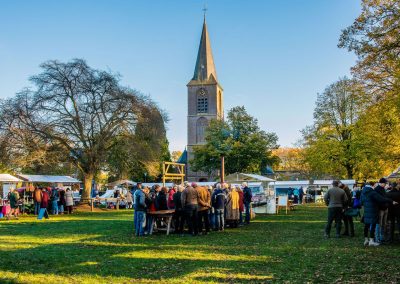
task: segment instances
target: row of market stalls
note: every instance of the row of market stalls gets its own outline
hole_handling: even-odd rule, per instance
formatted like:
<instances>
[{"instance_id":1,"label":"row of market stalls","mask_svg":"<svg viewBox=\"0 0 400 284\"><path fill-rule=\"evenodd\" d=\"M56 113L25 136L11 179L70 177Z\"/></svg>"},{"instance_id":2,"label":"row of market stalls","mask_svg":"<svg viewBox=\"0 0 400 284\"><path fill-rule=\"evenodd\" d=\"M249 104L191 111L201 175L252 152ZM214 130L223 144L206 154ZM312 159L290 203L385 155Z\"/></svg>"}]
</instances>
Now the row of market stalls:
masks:
<instances>
[{"instance_id":1,"label":"row of market stalls","mask_svg":"<svg viewBox=\"0 0 400 284\"><path fill-rule=\"evenodd\" d=\"M68 176L46 175L37 175L19 174L15 175L5 174L0 174L0 199L7 199L8 193L13 189L17 189L21 193L30 192L34 190L35 186L47 186L61 188L70 187L72 190L74 187L79 189L81 181L72 177Z\"/></svg>"}]
</instances>

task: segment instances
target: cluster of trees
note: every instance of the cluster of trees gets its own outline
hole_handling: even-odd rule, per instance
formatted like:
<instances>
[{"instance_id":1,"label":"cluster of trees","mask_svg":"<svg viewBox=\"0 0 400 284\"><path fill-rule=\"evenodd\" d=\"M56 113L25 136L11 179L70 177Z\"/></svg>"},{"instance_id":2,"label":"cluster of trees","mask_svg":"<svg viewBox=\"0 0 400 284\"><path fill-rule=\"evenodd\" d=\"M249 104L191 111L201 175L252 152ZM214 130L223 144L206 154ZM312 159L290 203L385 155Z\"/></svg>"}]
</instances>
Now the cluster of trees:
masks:
<instances>
[{"instance_id":1,"label":"cluster of trees","mask_svg":"<svg viewBox=\"0 0 400 284\"><path fill-rule=\"evenodd\" d=\"M195 171L202 171L209 174L221 168L221 156L224 156L225 162L225 170L226 174L241 172L261 173L267 166L271 166L277 164L279 160L277 156L273 155L272 150L278 148L277 142L279 137L274 133L267 133L259 128L257 119L248 114L243 106L238 106L229 110L226 120L222 120L216 119L211 121L206 131L205 141L205 145L197 146L194 150L194 158L192 162L192 166Z\"/></svg>"},{"instance_id":2,"label":"cluster of trees","mask_svg":"<svg viewBox=\"0 0 400 284\"><path fill-rule=\"evenodd\" d=\"M303 144L302 155L310 170L316 177L328 175L344 178L366 179L379 177L388 174L400 164L400 142L398 138L400 133L400 5L398 0L363 0L362 5L362 12L352 25L343 31L339 41L339 47L346 48L358 56L358 61L352 69L353 78L342 78L329 86L318 97L314 114L314 124L303 130Z\"/></svg>"},{"instance_id":3,"label":"cluster of trees","mask_svg":"<svg viewBox=\"0 0 400 284\"><path fill-rule=\"evenodd\" d=\"M160 160L170 160L165 125L167 117L151 99L137 91L121 86L117 75L89 67L84 60L77 59L67 63L52 61L46 62L41 65L42 72L30 79L34 87L24 89L14 97L0 101L0 164L3 170L39 173L52 173L75 174L77 168L84 181L83 199L89 197L92 180L98 175L105 171L115 178L137 178L142 179L145 172L150 176L156 176L160 169Z\"/></svg>"}]
</instances>

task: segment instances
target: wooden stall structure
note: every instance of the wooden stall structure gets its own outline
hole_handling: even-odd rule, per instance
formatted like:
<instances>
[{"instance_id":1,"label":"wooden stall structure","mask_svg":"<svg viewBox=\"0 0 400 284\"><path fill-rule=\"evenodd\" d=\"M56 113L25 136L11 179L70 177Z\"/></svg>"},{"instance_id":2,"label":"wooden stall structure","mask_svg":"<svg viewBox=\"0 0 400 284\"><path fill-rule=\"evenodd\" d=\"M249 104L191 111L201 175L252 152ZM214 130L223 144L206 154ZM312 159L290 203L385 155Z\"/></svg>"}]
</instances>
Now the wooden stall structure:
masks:
<instances>
[{"instance_id":1,"label":"wooden stall structure","mask_svg":"<svg viewBox=\"0 0 400 284\"><path fill-rule=\"evenodd\" d=\"M163 173L162 178L163 186L165 186L166 180L180 180L181 185L182 184L184 183L185 175L185 164L178 163L172 162L163 162ZM175 169L175 173L171 171Z\"/></svg>"}]
</instances>

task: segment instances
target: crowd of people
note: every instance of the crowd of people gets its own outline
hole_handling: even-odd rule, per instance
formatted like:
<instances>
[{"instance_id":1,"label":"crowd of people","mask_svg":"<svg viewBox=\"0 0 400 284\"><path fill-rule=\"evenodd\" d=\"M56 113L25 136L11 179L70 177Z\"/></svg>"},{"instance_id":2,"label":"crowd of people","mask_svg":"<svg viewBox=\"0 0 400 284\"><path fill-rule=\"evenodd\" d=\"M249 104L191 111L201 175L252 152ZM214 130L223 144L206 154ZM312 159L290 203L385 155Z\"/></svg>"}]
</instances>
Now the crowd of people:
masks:
<instances>
[{"instance_id":1,"label":"crowd of people","mask_svg":"<svg viewBox=\"0 0 400 284\"><path fill-rule=\"evenodd\" d=\"M174 230L176 234L184 235L186 231L191 236L206 235L212 230L217 231L222 231L227 227L236 227L250 223L251 207L252 195L251 190L245 182L241 186L236 186L225 183L218 183L213 186L205 187L199 186L195 183L187 183L169 188L156 185L151 188L147 187L142 187L142 183L138 183L131 193L133 198L134 218L134 228L136 236L143 236L150 233L150 227L153 222L150 212L165 210L174 210Z\"/></svg>"},{"instance_id":2,"label":"crowd of people","mask_svg":"<svg viewBox=\"0 0 400 284\"><path fill-rule=\"evenodd\" d=\"M34 207L33 211L34 215L39 215L39 212L44 208L44 217L47 218L49 217L49 212L54 215L62 214L67 213L71 214L73 212L74 198L73 191L69 188L65 189L52 187L36 187L32 193L32 196ZM6 218L10 220L12 216L17 219L20 212L21 197L17 189L12 189L8 194L7 198L9 201L10 209L7 213Z\"/></svg>"},{"instance_id":3,"label":"crowd of people","mask_svg":"<svg viewBox=\"0 0 400 284\"><path fill-rule=\"evenodd\" d=\"M323 197L328 208L328 220L325 229L325 237L329 239L332 224L335 220L336 232L336 236L338 239L341 235L342 220L344 223L345 228L342 235L352 237L355 235L353 217L360 216L361 220L364 224L364 246L376 246L383 244L394 242L394 235L396 228L400 231L400 185L396 183L390 184L387 179L381 178L378 183L372 182L366 183L359 187L354 187L353 191L339 181L333 181L332 186ZM363 207L363 212L362 217L360 211Z\"/></svg>"}]
</instances>

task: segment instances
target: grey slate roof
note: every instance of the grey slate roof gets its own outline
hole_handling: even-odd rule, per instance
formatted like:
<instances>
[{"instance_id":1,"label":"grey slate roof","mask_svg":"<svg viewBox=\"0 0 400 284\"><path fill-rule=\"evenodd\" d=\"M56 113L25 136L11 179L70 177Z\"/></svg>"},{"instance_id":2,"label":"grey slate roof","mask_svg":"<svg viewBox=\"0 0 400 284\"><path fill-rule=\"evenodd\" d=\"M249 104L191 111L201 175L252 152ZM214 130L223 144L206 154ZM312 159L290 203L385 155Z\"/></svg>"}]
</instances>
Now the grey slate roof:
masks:
<instances>
[{"instance_id":1,"label":"grey slate roof","mask_svg":"<svg viewBox=\"0 0 400 284\"><path fill-rule=\"evenodd\" d=\"M192 80L199 81L210 81L217 82L217 76L214 62L212 52L211 45L208 32L205 17L204 19L202 33L197 57L196 64Z\"/></svg>"}]
</instances>

